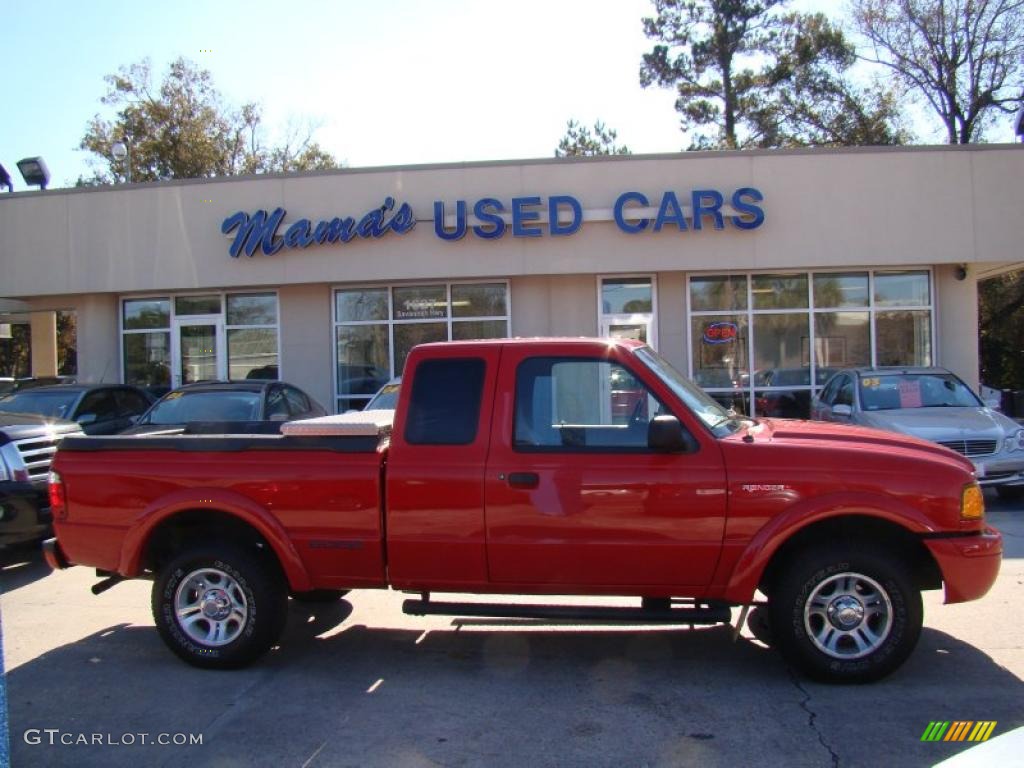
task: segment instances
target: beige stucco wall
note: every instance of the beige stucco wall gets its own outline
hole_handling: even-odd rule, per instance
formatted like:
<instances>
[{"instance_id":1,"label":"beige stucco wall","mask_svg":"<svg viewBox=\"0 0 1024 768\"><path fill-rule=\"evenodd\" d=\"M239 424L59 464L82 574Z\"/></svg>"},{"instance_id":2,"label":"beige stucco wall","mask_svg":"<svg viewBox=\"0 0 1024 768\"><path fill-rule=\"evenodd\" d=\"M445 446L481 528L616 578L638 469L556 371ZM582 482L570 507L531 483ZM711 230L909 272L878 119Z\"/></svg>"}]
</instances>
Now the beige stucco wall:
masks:
<instances>
[{"instance_id":1,"label":"beige stucco wall","mask_svg":"<svg viewBox=\"0 0 1024 768\"><path fill-rule=\"evenodd\" d=\"M597 285L594 275L570 275L566 276L539 276L517 277L510 281L511 309L511 335L522 337L541 336L597 336Z\"/></svg>"},{"instance_id":2,"label":"beige stucco wall","mask_svg":"<svg viewBox=\"0 0 1024 768\"><path fill-rule=\"evenodd\" d=\"M677 271L708 268L749 269L870 264L924 264L1015 260L1024 235L1015 186L1024 175L1024 145L900 149L874 148L828 151L707 153L366 170L356 169L320 174L7 195L0 203L0 298L59 293L161 291L217 287L506 275L593 274L621 271ZM764 193L765 225L755 230L622 233L612 222L588 222L573 236L482 240L471 235L455 243L436 238L431 222L433 201L475 200L490 195L509 203L513 196L574 194L586 210L610 209L619 193L637 189L656 202L666 189L683 195L698 187L729 192L743 186L755 186ZM284 226L299 217L360 216L388 195L411 204L420 222L410 234L235 259L228 257L229 239L220 233L221 222L233 212L284 207L289 213Z\"/></svg>"},{"instance_id":3,"label":"beige stucco wall","mask_svg":"<svg viewBox=\"0 0 1024 768\"><path fill-rule=\"evenodd\" d=\"M328 284L283 286L279 291L280 365L279 369L281 378L300 387L320 402L331 413L334 409L334 397L332 393L332 335L331 292Z\"/></svg>"},{"instance_id":4,"label":"beige stucco wall","mask_svg":"<svg viewBox=\"0 0 1024 768\"><path fill-rule=\"evenodd\" d=\"M977 392L979 384L978 294L976 278L972 272L975 268L971 265L964 280L957 279L957 265L939 265L934 270L935 291L936 363L954 372Z\"/></svg>"}]
</instances>

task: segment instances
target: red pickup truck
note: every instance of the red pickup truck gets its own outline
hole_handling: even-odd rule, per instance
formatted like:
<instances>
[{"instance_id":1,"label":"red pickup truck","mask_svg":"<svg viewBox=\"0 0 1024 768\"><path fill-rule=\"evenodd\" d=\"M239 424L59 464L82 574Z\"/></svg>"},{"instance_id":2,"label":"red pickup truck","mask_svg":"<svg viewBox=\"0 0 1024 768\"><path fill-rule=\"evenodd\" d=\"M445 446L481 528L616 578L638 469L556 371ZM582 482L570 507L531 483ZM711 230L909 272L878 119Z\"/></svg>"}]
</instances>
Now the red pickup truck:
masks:
<instances>
[{"instance_id":1,"label":"red pickup truck","mask_svg":"<svg viewBox=\"0 0 1024 768\"><path fill-rule=\"evenodd\" d=\"M153 578L152 607L159 634L175 654L198 667L236 667L251 662L278 642L290 597L332 599L352 588L389 588L419 593L403 604L410 615L438 614L677 625L728 623L740 607L739 629L750 606L756 606L759 628L795 667L816 678L840 682L876 680L898 667L914 649L922 624L921 590L944 588L946 603L977 599L993 585L1001 562L1002 536L985 524L983 499L968 460L938 445L885 432L826 423L749 419L727 412L645 345L627 340L535 339L427 344L411 351L393 420L366 413L291 423L283 435L67 437L54 460L50 489L56 536L43 547L52 568L87 564L107 578L92 589L96 593L124 578ZM623 606L565 605L541 601L437 601L433 593L613 595L640 599ZM636 391L622 399L623 380Z\"/></svg>"}]
</instances>

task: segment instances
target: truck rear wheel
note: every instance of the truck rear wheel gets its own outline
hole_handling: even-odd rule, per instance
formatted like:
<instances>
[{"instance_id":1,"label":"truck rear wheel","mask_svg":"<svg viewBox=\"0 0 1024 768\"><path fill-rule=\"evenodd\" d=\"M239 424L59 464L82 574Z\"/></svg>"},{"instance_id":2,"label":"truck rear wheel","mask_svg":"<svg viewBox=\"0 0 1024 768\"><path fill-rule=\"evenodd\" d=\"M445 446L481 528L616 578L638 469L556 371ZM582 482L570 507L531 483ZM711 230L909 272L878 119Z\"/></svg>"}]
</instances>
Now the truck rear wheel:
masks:
<instances>
[{"instance_id":1,"label":"truck rear wheel","mask_svg":"<svg viewBox=\"0 0 1024 768\"><path fill-rule=\"evenodd\" d=\"M269 650L281 635L287 615L287 591L280 575L259 553L228 544L205 544L191 548L172 560L163 568L153 586L152 609L157 628L163 641L174 653L187 662L201 668L226 669L244 667Z\"/></svg>"},{"instance_id":2,"label":"truck rear wheel","mask_svg":"<svg viewBox=\"0 0 1024 768\"><path fill-rule=\"evenodd\" d=\"M780 575L772 594L769 607L774 645L793 666L811 678L831 683L862 683L877 680L891 673L903 663L916 646L922 626L923 611L920 593L897 556L881 552L861 552L849 547L805 551Z\"/></svg>"}]
</instances>

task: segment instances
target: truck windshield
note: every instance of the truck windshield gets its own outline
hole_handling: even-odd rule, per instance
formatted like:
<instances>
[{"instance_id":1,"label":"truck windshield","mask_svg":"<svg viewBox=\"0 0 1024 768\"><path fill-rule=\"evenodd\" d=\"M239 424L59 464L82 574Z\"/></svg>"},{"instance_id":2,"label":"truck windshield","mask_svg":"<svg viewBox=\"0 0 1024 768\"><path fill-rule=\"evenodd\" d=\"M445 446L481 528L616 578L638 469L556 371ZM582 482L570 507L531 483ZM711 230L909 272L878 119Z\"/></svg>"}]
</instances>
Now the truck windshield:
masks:
<instances>
[{"instance_id":1,"label":"truck windshield","mask_svg":"<svg viewBox=\"0 0 1024 768\"><path fill-rule=\"evenodd\" d=\"M636 357L670 388L677 397L717 435L721 436L734 432L742 426L744 420L724 408L678 371L662 357L648 347L642 347L635 350Z\"/></svg>"}]
</instances>

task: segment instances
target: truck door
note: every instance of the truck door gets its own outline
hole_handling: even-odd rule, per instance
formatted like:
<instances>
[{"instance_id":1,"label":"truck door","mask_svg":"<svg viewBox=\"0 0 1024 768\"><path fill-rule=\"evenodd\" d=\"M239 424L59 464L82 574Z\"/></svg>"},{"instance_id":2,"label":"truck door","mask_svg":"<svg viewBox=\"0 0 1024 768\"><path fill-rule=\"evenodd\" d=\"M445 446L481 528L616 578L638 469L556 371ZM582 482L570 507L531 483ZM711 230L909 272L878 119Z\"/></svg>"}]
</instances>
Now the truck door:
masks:
<instances>
[{"instance_id":1,"label":"truck door","mask_svg":"<svg viewBox=\"0 0 1024 768\"><path fill-rule=\"evenodd\" d=\"M613 347L605 358L578 356L539 357L526 346L508 345L503 352L497 391L515 396L497 398L485 484L489 576L492 582L528 585L602 585L606 587L688 586L709 584L720 553L726 513L726 480L722 454L714 438L704 430L694 434L700 449L687 453L657 453L647 448L647 425L658 414L671 413L692 430L694 421L688 413L673 413L671 393L630 354Z\"/></svg>"},{"instance_id":2,"label":"truck door","mask_svg":"<svg viewBox=\"0 0 1024 768\"><path fill-rule=\"evenodd\" d=\"M500 352L499 345L439 345L412 350L404 371L403 391L396 416L386 470L386 540L389 581L397 588L420 589L466 588L487 583L483 510L483 478L490 435L491 411Z\"/></svg>"}]
</instances>

